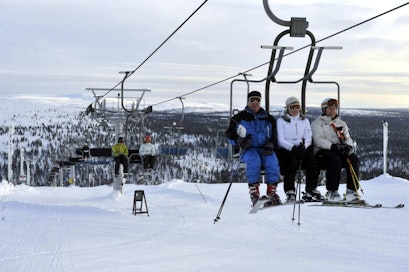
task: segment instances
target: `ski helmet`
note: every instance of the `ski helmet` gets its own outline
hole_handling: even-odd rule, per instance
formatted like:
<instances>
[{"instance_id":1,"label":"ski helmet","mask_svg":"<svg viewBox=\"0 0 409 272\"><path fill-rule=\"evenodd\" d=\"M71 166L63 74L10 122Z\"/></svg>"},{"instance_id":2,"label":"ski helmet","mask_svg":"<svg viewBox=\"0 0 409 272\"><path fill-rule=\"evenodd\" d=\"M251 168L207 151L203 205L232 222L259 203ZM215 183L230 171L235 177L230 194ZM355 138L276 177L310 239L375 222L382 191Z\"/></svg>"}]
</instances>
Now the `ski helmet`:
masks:
<instances>
[{"instance_id":1,"label":"ski helmet","mask_svg":"<svg viewBox=\"0 0 409 272\"><path fill-rule=\"evenodd\" d=\"M326 108L329 106L334 106L338 107L338 100L333 98L327 98L323 100L321 104L322 113L325 113Z\"/></svg>"},{"instance_id":2,"label":"ski helmet","mask_svg":"<svg viewBox=\"0 0 409 272\"><path fill-rule=\"evenodd\" d=\"M287 99L285 103L286 107L288 108L289 105L294 104L300 104L300 102L298 98L294 97L291 97L287 98Z\"/></svg>"}]
</instances>

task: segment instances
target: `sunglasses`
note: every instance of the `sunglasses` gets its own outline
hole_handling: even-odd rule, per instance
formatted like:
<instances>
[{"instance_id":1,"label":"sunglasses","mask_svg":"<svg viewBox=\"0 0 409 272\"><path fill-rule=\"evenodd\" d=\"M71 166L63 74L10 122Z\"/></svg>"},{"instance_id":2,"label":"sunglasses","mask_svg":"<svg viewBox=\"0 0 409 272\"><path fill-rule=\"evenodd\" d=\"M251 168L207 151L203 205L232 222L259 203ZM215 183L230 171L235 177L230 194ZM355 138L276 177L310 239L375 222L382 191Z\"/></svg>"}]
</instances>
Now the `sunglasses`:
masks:
<instances>
[{"instance_id":1,"label":"sunglasses","mask_svg":"<svg viewBox=\"0 0 409 272\"><path fill-rule=\"evenodd\" d=\"M299 109L300 109L300 105L296 104L292 105L290 105L289 108L290 110Z\"/></svg>"},{"instance_id":2,"label":"sunglasses","mask_svg":"<svg viewBox=\"0 0 409 272\"><path fill-rule=\"evenodd\" d=\"M250 97L249 100L249 102L254 103L260 103L261 99L260 97Z\"/></svg>"}]
</instances>

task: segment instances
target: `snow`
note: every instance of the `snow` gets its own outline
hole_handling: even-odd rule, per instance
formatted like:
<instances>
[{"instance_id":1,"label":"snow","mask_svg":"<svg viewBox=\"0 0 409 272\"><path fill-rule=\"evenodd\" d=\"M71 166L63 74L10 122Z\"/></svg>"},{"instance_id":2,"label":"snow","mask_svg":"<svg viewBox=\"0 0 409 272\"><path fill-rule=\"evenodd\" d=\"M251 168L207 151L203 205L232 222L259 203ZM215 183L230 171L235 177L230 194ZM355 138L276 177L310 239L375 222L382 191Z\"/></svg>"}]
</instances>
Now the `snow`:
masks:
<instances>
[{"instance_id":1,"label":"snow","mask_svg":"<svg viewBox=\"0 0 409 272\"><path fill-rule=\"evenodd\" d=\"M363 209L332 207L313 207L306 204L300 206L300 225L298 225L297 208L294 223L292 219L293 205L269 208L254 214L249 214L250 204L246 183L233 183L218 222L214 221L229 184L201 184L187 183L181 180L174 180L163 184L150 186L125 184L123 194L115 193L109 185L89 188L73 187L31 187L24 185L13 185L4 180L0 184L0 271L54 271L247 271L380 271L409 271L409 232L407 227L409 223L409 214L406 207L402 209ZM409 202L409 181L386 174L362 183L364 197L368 202L389 205ZM134 190L144 190L149 214L132 215ZM280 183L280 197L285 197ZM345 185L341 184L340 192L344 191ZM322 193L326 188L320 187Z\"/></svg>"}]
</instances>

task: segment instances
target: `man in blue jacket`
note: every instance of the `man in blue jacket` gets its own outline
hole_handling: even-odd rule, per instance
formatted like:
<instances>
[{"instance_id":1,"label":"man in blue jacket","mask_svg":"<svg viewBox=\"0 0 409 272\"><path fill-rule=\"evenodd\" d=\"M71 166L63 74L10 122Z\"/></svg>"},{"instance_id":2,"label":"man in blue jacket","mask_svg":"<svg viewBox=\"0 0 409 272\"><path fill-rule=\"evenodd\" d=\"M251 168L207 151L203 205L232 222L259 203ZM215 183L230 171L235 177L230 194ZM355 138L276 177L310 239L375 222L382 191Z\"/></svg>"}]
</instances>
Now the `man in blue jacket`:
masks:
<instances>
[{"instance_id":1,"label":"man in blue jacket","mask_svg":"<svg viewBox=\"0 0 409 272\"><path fill-rule=\"evenodd\" d=\"M276 125L276 119L261 107L261 94L257 91L253 91L248 94L248 100L246 108L232 117L226 133L227 138L240 146L243 150L241 160L247 164L246 171L247 180L249 185L250 198L254 206L260 196L259 190L261 170L264 166L265 176L265 180L267 184L267 194L272 204L276 205L281 203L280 199L276 192L278 183L280 178L280 170L277 157L274 151L277 142Z\"/></svg>"}]
</instances>

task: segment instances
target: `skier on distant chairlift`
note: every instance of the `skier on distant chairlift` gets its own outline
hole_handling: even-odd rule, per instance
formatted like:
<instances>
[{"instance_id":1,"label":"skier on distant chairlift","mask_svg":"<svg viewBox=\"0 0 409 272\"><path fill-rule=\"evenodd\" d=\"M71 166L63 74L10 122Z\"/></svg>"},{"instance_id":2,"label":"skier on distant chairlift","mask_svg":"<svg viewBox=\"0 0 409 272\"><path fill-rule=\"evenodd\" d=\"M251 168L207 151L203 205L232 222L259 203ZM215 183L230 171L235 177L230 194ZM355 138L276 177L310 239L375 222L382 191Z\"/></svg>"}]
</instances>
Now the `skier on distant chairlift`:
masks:
<instances>
[{"instance_id":1,"label":"skier on distant chairlift","mask_svg":"<svg viewBox=\"0 0 409 272\"><path fill-rule=\"evenodd\" d=\"M139 155L141 156L143 163L143 167L145 171L147 170L149 171L153 169L155 165L156 161L156 151L155 146L151 143L152 139L151 136L147 135L146 137L145 135L145 143L142 144L139 149Z\"/></svg>"},{"instance_id":2,"label":"skier on distant chairlift","mask_svg":"<svg viewBox=\"0 0 409 272\"><path fill-rule=\"evenodd\" d=\"M118 175L119 173L120 164L124 165L123 166L123 172L125 176L128 174L128 149L124 142L124 138L123 137L119 137L117 143L112 147L112 151L115 162L115 175Z\"/></svg>"},{"instance_id":3,"label":"skier on distant chairlift","mask_svg":"<svg viewBox=\"0 0 409 272\"><path fill-rule=\"evenodd\" d=\"M85 143L82 149L83 151L83 158L84 160L88 160L90 155L90 149L87 143Z\"/></svg>"}]
</instances>

